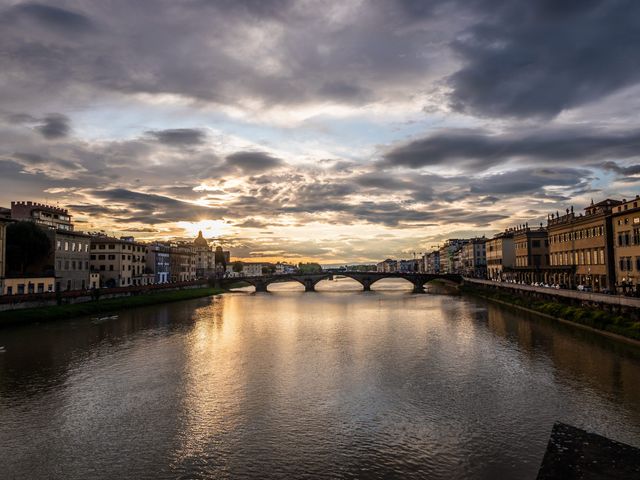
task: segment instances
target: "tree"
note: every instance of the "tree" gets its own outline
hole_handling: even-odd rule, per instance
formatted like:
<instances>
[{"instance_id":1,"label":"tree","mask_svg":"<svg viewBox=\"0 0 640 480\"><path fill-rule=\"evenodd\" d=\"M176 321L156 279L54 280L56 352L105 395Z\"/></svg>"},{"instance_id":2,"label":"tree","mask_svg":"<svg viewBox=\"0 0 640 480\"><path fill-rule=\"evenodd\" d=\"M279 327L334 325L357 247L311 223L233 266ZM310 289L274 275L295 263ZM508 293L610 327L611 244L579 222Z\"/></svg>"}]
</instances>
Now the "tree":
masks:
<instances>
[{"instance_id":1,"label":"tree","mask_svg":"<svg viewBox=\"0 0 640 480\"><path fill-rule=\"evenodd\" d=\"M237 273L241 273L243 269L243 265L242 262L238 261L232 263L232 267L233 271Z\"/></svg>"},{"instance_id":2,"label":"tree","mask_svg":"<svg viewBox=\"0 0 640 480\"><path fill-rule=\"evenodd\" d=\"M41 274L40 270L43 262L50 255L52 248L50 240L44 230L33 223L28 221L22 221L8 224L7 230L6 249L7 271L24 275L28 272L31 273Z\"/></svg>"},{"instance_id":3,"label":"tree","mask_svg":"<svg viewBox=\"0 0 640 480\"><path fill-rule=\"evenodd\" d=\"M322 272L322 268L320 264L316 263L300 263L298 266L299 271L302 273L307 273Z\"/></svg>"}]
</instances>

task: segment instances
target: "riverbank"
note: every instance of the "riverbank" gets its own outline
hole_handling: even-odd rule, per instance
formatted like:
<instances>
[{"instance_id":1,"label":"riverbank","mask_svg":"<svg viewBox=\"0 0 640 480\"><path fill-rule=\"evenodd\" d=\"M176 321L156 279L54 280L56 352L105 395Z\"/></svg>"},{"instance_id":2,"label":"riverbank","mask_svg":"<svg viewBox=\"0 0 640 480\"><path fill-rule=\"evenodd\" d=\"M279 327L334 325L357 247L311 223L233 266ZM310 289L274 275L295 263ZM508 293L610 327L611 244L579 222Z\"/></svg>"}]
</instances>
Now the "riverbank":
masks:
<instances>
[{"instance_id":1,"label":"riverbank","mask_svg":"<svg viewBox=\"0 0 640 480\"><path fill-rule=\"evenodd\" d=\"M635 321L623 315L608 312L601 309L581 306L566 305L559 302L535 299L530 297L526 297L503 291L490 290L466 284L459 287L461 292L476 296L541 315L551 319L590 329L599 333L629 341L640 346L640 322Z\"/></svg>"},{"instance_id":2,"label":"riverbank","mask_svg":"<svg viewBox=\"0 0 640 480\"><path fill-rule=\"evenodd\" d=\"M50 306L17 310L12 310L0 312L0 326L15 324L51 321L89 315L108 313L123 309L187 300L221 294L224 290L211 287L196 288L153 293L73 304Z\"/></svg>"}]
</instances>

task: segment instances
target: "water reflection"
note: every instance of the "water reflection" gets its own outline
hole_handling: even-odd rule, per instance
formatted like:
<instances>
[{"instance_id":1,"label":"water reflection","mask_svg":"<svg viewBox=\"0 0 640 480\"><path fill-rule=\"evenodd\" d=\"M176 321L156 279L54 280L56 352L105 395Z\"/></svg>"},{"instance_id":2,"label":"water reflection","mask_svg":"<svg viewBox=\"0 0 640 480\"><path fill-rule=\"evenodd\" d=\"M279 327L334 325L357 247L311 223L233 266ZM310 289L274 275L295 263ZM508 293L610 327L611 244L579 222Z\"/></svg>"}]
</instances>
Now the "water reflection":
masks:
<instances>
[{"instance_id":1,"label":"water reflection","mask_svg":"<svg viewBox=\"0 0 640 480\"><path fill-rule=\"evenodd\" d=\"M318 285L318 293L303 293L294 283L276 284L270 294L235 293L216 298L143 308L121 313L117 319L99 322L88 319L2 330L0 343L8 350L0 356L0 450L13 452L0 457L0 469L9 478L117 478L293 478L320 476L347 478L534 478L553 422L559 419L634 444L640 436L640 356L638 350L589 333L473 299L447 295L412 295L406 283L384 281L376 292L362 292L358 283L343 279Z\"/></svg>"}]
</instances>

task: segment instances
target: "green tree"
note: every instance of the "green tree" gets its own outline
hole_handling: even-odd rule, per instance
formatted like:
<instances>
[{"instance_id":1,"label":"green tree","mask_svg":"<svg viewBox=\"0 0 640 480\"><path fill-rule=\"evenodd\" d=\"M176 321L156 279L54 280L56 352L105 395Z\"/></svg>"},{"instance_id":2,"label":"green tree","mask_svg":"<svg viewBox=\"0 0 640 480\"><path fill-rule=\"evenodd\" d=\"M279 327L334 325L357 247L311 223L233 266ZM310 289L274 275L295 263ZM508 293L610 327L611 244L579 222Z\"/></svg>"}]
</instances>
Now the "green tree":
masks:
<instances>
[{"instance_id":1,"label":"green tree","mask_svg":"<svg viewBox=\"0 0 640 480\"><path fill-rule=\"evenodd\" d=\"M298 266L299 271L302 273L311 273L322 272L322 268L320 264L311 262L309 263L300 263Z\"/></svg>"},{"instance_id":2,"label":"green tree","mask_svg":"<svg viewBox=\"0 0 640 480\"><path fill-rule=\"evenodd\" d=\"M46 260L51 252L52 246L49 238L43 229L31 222L25 221L8 224L6 236L6 251L7 271L24 275L28 272L31 273L41 274L40 270L44 260Z\"/></svg>"},{"instance_id":3,"label":"green tree","mask_svg":"<svg viewBox=\"0 0 640 480\"><path fill-rule=\"evenodd\" d=\"M232 262L232 267L233 271L237 273L241 273L243 269L243 265L242 262L238 261L234 262Z\"/></svg>"}]
</instances>

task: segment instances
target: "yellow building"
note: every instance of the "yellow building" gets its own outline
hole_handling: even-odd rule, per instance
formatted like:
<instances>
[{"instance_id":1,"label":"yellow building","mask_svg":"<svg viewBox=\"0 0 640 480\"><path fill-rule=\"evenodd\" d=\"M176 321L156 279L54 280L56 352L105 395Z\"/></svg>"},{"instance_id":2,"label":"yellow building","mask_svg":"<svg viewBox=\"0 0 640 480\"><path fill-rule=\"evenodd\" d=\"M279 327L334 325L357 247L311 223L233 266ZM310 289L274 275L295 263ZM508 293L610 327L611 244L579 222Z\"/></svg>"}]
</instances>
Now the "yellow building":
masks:
<instances>
[{"instance_id":1,"label":"yellow building","mask_svg":"<svg viewBox=\"0 0 640 480\"><path fill-rule=\"evenodd\" d=\"M101 286L109 288L145 285L153 282L153 274L146 274L146 263L147 245L134 241L133 237L124 237L120 239L104 236L95 236L91 238L90 263L91 271L99 273Z\"/></svg>"},{"instance_id":2,"label":"yellow building","mask_svg":"<svg viewBox=\"0 0 640 480\"><path fill-rule=\"evenodd\" d=\"M486 242L486 251L487 273L488 278L492 280L502 280L504 270L513 267L515 263L515 247L513 238L514 234L513 229L509 229L504 232L497 234Z\"/></svg>"},{"instance_id":3,"label":"yellow building","mask_svg":"<svg viewBox=\"0 0 640 480\"><path fill-rule=\"evenodd\" d=\"M628 201L624 199L620 205L616 206L613 210L612 220L614 248L615 278L616 293L640 293L640 195L633 199Z\"/></svg>"},{"instance_id":4,"label":"yellow building","mask_svg":"<svg viewBox=\"0 0 640 480\"><path fill-rule=\"evenodd\" d=\"M551 281L571 288L581 285L593 288L594 291L613 291L615 272L613 262L613 246L611 220L612 210L622 202L615 200L607 199L585 208L585 213L576 215L572 209L567 209L564 215L551 215L548 224L550 266L555 267L571 267L571 273L559 273Z\"/></svg>"},{"instance_id":5,"label":"yellow building","mask_svg":"<svg viewBox=\"0 0 640 480\"><path fill-rule=\"evenodd\" d=\"M50 293L55 291L55 277L22 277L18 278L4 278L2 294L5 295L17 295L41 293Z\"/></svg>"}]
</instances>

